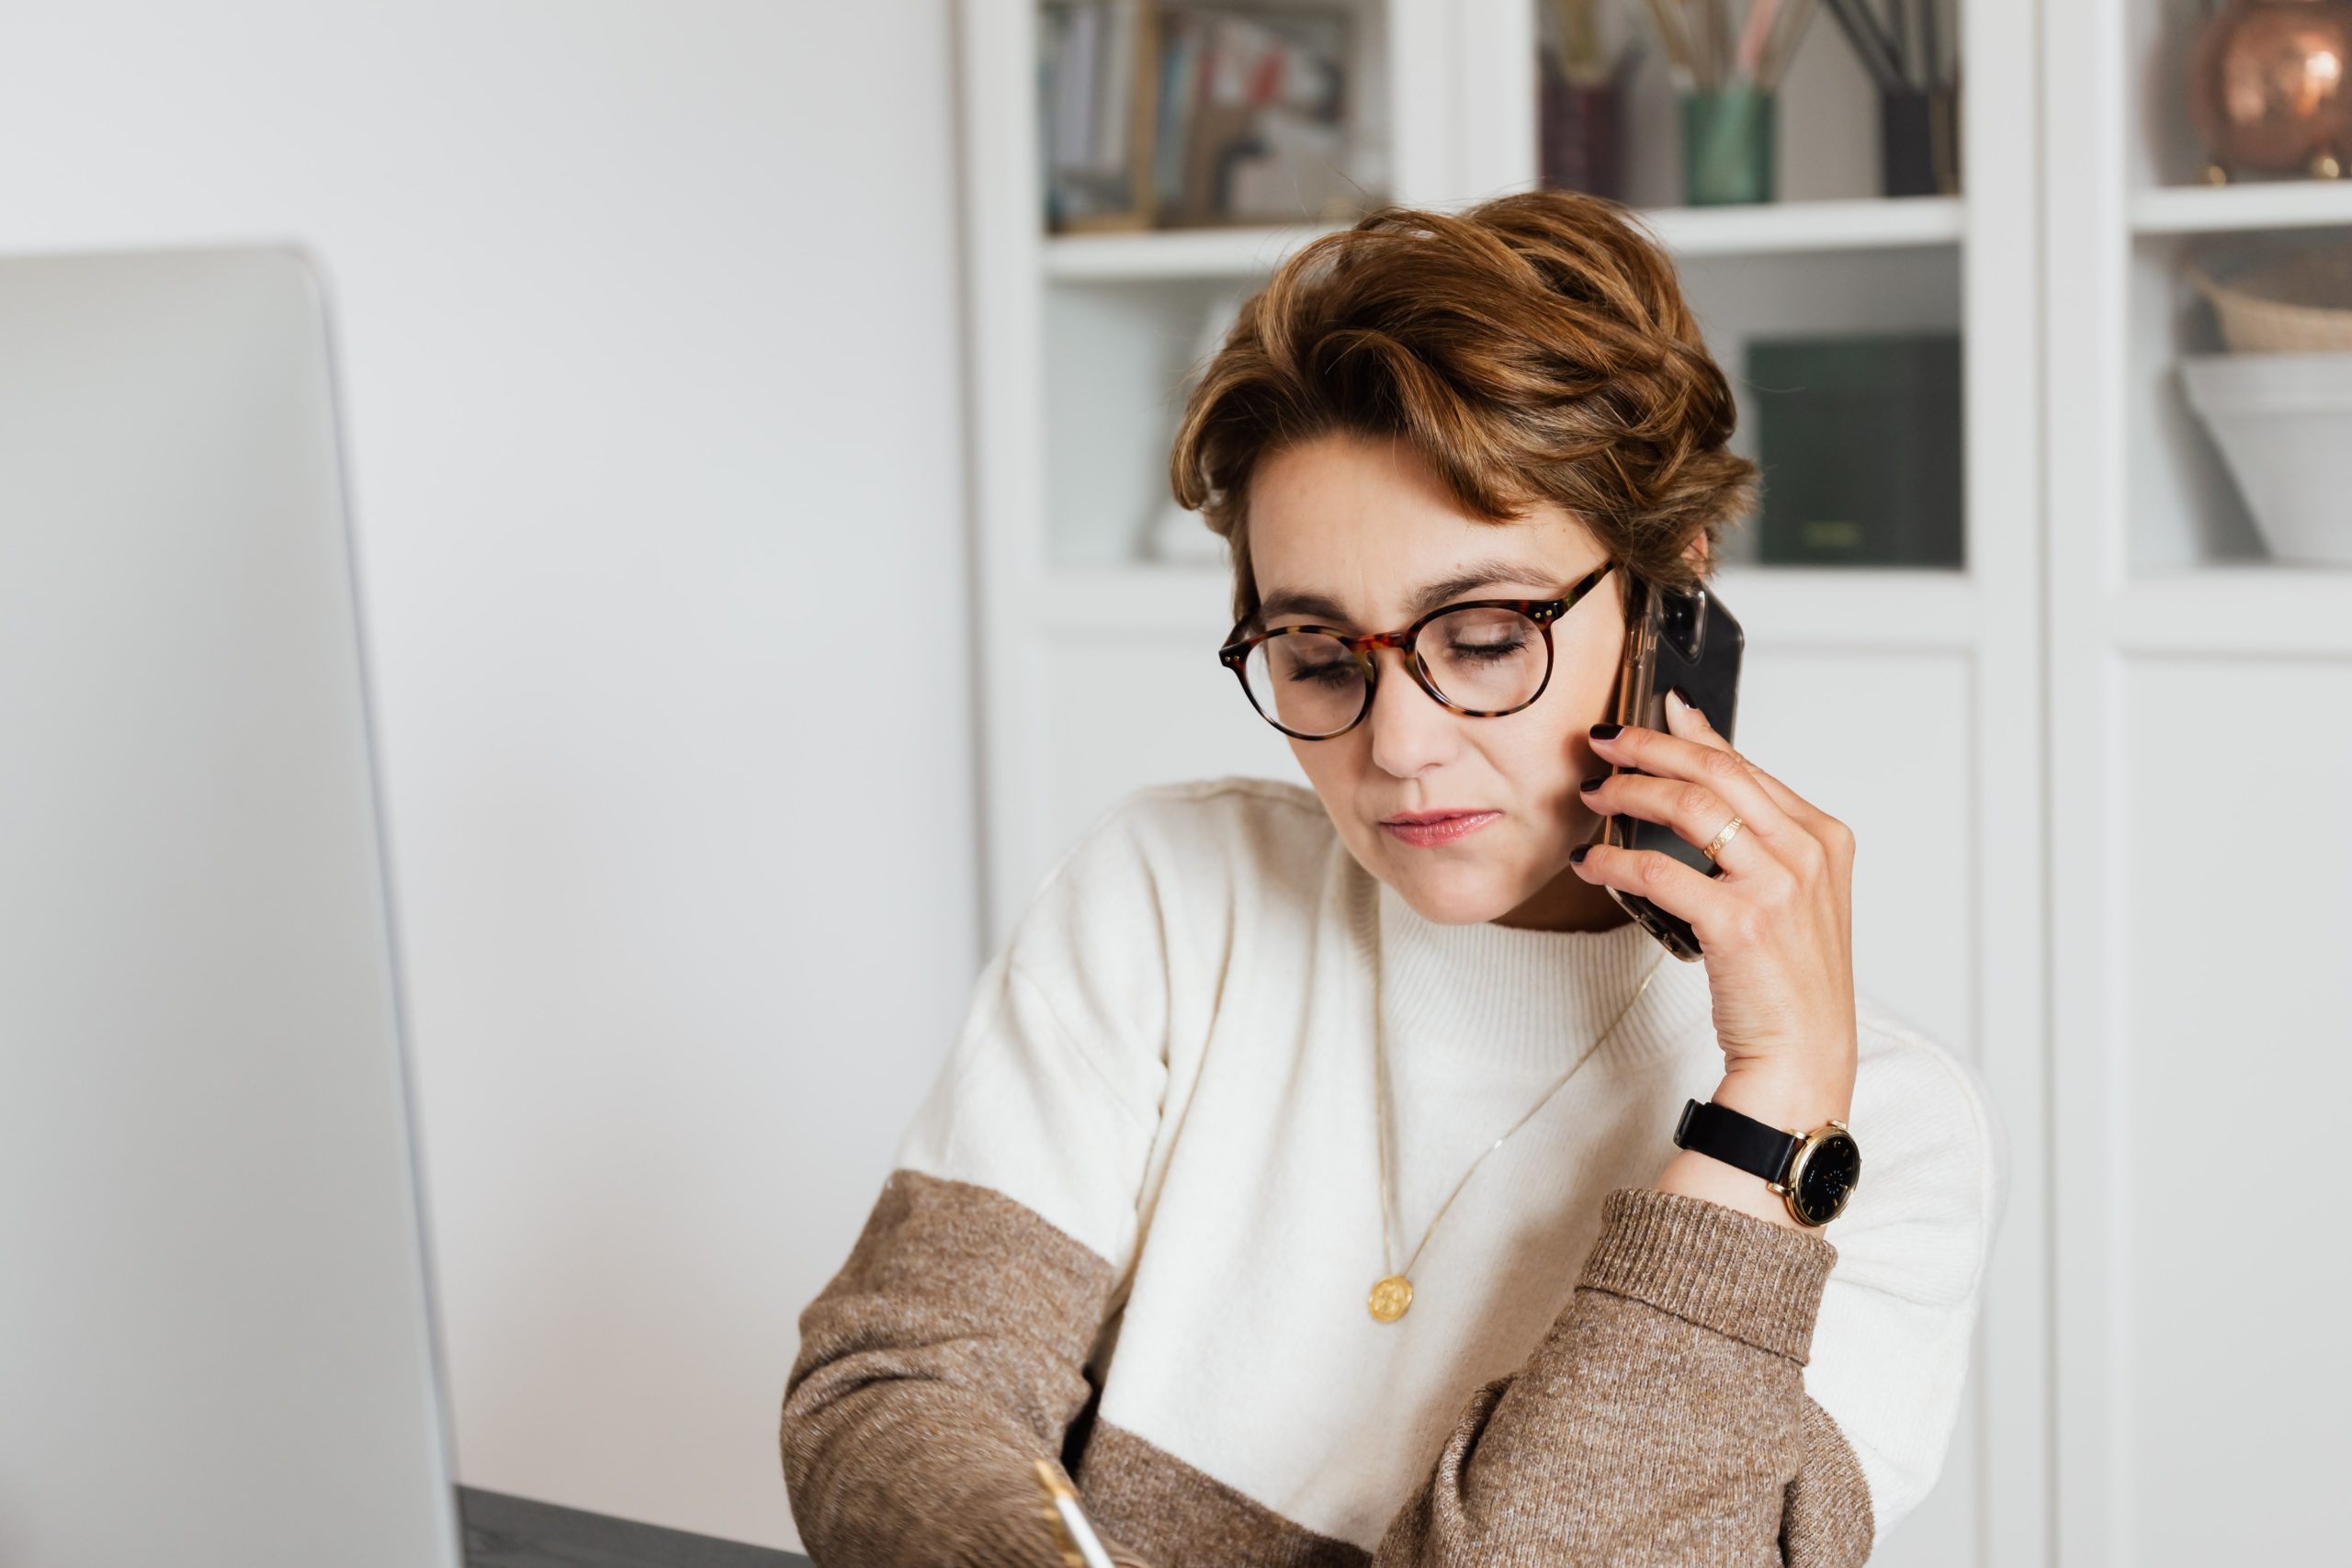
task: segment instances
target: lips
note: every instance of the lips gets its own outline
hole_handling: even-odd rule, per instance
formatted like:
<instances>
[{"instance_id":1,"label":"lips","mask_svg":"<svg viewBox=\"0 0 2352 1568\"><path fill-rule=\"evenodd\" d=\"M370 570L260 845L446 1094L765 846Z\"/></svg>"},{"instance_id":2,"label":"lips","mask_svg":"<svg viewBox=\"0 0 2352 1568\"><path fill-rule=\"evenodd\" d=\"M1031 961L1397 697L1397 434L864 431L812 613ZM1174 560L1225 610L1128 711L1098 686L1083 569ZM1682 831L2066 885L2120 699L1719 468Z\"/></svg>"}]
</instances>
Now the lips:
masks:
<instances>
[{"instance_id":1,"label":"lips","mask_svg":"<svg viewBox=\"0 0 2352 1568\"><path fill-rule=\"evenodd\" d=\"M1402 843L1418 847L1430 847L1454 842L1498 819L1501 814L1492 810L1436 810L1421 812L1400 813L1380 820L1381 829Z\"/></svg>"}]
</instances>

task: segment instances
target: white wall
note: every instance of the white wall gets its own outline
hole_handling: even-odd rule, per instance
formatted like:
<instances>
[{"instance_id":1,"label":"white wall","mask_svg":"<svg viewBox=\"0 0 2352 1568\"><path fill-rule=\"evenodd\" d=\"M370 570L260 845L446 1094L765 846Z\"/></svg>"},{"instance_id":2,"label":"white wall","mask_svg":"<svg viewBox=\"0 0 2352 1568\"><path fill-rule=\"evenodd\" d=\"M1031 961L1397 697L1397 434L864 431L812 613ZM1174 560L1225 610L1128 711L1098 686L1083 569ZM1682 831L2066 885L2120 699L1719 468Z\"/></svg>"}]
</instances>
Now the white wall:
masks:
<instances>
[{"instance_id":1,"label":"white wall","mask_svg":"<svg viewBox=\"0 0 2352 1568\"><path fill-rule=\"evenodd\" d=\"M947 1043L976 963L948 16L944 0L823 5L753 0L412 0L399 6L299 0L83 0L8 8L0 84L0 248L20 251L300 237L324 258L334 304L460 1470L465 1483L743 1540L794 1545L774 1436L797 1311L845 1257L904 1118Z\"/></svg>"}]
</instances>

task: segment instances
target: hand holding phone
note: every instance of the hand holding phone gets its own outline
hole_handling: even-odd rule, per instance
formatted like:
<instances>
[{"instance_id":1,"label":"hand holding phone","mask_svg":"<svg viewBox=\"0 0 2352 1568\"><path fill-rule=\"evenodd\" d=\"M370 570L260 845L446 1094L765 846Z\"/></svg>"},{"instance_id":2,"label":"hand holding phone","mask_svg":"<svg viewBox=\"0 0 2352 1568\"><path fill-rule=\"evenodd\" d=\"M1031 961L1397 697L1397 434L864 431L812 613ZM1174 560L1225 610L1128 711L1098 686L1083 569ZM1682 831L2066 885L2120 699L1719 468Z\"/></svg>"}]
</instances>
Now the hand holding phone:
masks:
<instances>
[{"instance_id":1,"label":"hand holding phone","mask_svg":"<svg viewBox=\"0 0 2352 1568\"><path fill-rule=\"evenodd\" d=\"M1776 1126L1812 1126L1844 1118L1850 1102L1858 1048L1852 965L1852 829L1734 748L1727 731L1739 637L1736 623L1710 597L1690 616L1662 594L1634 625L1656 628L1630 637L1618 707L1623 726L1595 726L1590 743L1610 772L1588 796L1603 818L1609 847L1593 844L1572 852L1572 864L1588 882L1598 883L1679 957L1701 951L1694 925L1709 931L1705 956L1714 1032L1726 1063L1718 1101ZM1661 693L1679 683L1691 704L1667 720Z\"/></svg>"}]
</instances>

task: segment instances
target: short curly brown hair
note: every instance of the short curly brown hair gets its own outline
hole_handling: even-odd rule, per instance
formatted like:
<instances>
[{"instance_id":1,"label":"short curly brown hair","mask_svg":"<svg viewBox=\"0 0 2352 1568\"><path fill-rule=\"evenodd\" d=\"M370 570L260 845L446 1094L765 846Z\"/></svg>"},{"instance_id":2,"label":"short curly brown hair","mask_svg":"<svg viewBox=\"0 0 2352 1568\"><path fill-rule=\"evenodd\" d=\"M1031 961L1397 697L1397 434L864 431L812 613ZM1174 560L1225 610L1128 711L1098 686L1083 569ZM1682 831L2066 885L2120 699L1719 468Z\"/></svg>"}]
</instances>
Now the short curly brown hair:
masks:
<instances>
[{"instance_id":1,"label":"short curly brown hair","mask_svg":"<svg viewBox=\"0 0 2352 1568\"><path fill-rule=\"evenodd\" d=\"M1659 585L1693 588L1713 569L1721 533L1754 509L1758 467L1724 447L1737 417L1727 378L1708 353L1667 254L1627 207L1589 194L1544 189L1493 198L1456 214L1387 205L1301 248L1250 299L1188 397L1170 461L1172 494L1229 543L1237 621L1258 610L1246 531L1250 480L1257 463L1282 448L1331 434L1404 440L1428 460L1467 515L1504 524L1547 499L1577 516L1623 566ZM1706 537L1705 566L1694 569L1684 552L1699 535Z\"/></svg>"}]
</instances>

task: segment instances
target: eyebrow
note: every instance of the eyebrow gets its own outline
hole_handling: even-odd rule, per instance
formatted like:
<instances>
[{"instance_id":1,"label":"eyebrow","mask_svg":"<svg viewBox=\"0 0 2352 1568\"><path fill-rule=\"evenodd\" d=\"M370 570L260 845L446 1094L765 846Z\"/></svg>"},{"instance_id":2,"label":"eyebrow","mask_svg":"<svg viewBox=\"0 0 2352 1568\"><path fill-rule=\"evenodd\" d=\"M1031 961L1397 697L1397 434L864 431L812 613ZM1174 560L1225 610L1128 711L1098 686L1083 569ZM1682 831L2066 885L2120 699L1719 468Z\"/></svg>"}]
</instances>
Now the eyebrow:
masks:
<instances>
[{"instance_id":1,"label":"eyebrow","mask_svg":"<svg viewBox=\"0 0 2352 1568\"><path fill-rule=\"evenodd\" d=\"M1450 602L1498 584L1532 584L1546 581L1542 569L1528 562L1498 557L1479 560L1452 576L1425 584L1408 601L1408 615L1414 618ZM1334 598L1312 592L1285 590L1262 597L1257 617L1261 624L1272 617L1295 615L1342 626L1351 624L1349 614Z\"/></svg>"}]
</instances>

